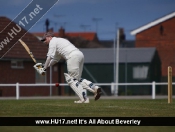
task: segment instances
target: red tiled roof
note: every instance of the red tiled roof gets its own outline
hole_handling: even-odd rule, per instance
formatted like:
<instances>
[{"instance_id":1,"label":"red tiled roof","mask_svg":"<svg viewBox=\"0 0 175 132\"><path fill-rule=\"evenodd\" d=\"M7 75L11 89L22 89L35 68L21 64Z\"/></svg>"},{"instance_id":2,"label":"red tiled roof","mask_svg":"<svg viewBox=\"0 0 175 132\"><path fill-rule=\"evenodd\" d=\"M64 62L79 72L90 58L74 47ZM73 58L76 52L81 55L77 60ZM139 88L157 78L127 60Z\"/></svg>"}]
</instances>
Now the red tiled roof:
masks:
<instances>
[{"instance_id":1,"label":"red tiled roof","mask_svg":"<svg viewBox=\"0 0 175 132\"><path fill-rule=\"evenodd\" d=\"M46 33L44 32L36 32L32 33L34 36L39 37L44 37L42 36ZM58 33L54 33L54 36L57 37L58 37Z\"/></svg>"},{"instance_id":2,"label":"red tiled roof","mask_svg":"<svg viewBox=\"0 0 175 132\"><path fill-rule=\"evenodd\" d=\"M36 59L45 59L46 57L47 52L48 48L47 46L46 46L41 42L32 34L28 32L21 38L26 44L27 44L30 49L31 53L32 52ZM8 59L25 59L23 60L28 59L26 60L30 59L31 59L32 62L32 60L22 45L18 42L17 42L9 52L7 52L3 58ZM0 30L1 32L4 28L5 27L11 22L11 20L5 17L0 17ZM3 39L3 35L1 35L0 38ZM21 32L24 32L25 31L23 28ZM12 25L17 25L14 23L12 23ZM17 34L20 35L20 34L21 33ZM10 29L9 30L10 32Z\"/></svg>"},{"instance_id":3,"label":"red tiled roof","mask_svg":"<svg viewBox=\"0 0 175 132\"><path fill-rule=\"evenodd\" d=\"M87 40L91 41L95 39L96 37L96 33L92 32L69 32L71 33L66 33L65 32L66 36L71 37L81 37Z\"/></svg>"},{"instance_id":4,"label":"red tiled roof","mask_svg":"<svg viewBox=\"0 0 175 132\"><path fill-rule=\"evenodd\" d=\"M82 37L82 38L87 40L92 41L96 39L96 33L92 32L68 32L64 34L66 35L64 36L71 37ZM35 36L41 37L45 34L42 32L37 32L33 33ZM59 33L54 33L56 37L59 37L60 36Z\"/></svg>"}]
</instances>

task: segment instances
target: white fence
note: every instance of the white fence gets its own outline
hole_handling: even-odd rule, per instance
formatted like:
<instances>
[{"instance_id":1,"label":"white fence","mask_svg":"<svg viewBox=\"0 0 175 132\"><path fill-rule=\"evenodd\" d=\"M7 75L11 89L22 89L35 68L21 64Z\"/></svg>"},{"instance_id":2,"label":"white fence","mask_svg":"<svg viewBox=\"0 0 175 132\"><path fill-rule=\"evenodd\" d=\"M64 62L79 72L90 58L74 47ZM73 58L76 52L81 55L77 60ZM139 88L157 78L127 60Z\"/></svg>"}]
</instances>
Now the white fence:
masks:
<instances>
[{"instance_id":1,"label":"white fence","mask_svg":"<svg viewBox=\"0 0 175 132\"><path fill-rule=\"evenodd\" d=\"M156 98L156 85L167 85L168 87L168 83L167 82L163 83L160 83L152 82L150 83L117 83L119 84L113 83L95 83L95 85L102 86L110 86L112 92L113 91L118 91L118 86L131 86L136 85L134 86L138 85L142 86L144 85L148 85L152 86L152 93L151 98L154 99ZM52 86L56 86L57 85L53 83L51 84L23 84L17 83L15 84L0 84L0 87L12 86L14 87L15 85L16 89L16 99L18 100L20 97L20 86L34 86L32 87L41 86L50 86L50 95L52 95L51 90L52 92ZM69 86L66 84L61 83L61 84L58 85L60 86ZM104 91L103 90L104 95L106 95ZM173 86L175 83L172 83Z\"/></svg>"}]
</instances>

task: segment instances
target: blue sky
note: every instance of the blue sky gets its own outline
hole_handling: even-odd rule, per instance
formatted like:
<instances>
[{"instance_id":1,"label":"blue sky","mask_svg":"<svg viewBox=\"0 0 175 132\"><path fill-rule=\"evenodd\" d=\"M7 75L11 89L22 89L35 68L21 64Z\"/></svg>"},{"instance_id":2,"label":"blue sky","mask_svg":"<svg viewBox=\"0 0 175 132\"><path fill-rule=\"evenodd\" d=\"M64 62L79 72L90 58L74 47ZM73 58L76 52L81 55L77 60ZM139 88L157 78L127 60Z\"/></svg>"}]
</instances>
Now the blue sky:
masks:
<instances>
[{"instance_id":1,"label":"blue sky","mask_svg":"<svg viewBox=\"0 0 175 132\"><path fill-rule=\"evenodd\" d=\"M50 10L45 15L41 20L30 29L30 32L41 32L45 31L44 27L44 23L47 18L51 21L49 26L54 28L54 32L59 30L60 26L64 26L67 32L81 32L85 31L96 32L96 23L92 20L93 18L100 19L98 22L98 29L97 31L99 39L104 40L110 40L114 39L116 32L116 28L120 27L124 28L127 40L135 39L135 37L130 35L131 31L152 21L170 13L175 12L175 0L59 0L59 2ZM13 20L32 0L1 0L0 16L5 16ZM81 25L85 25L86 28L83 29ZM46 1L49 2L49 0Z\"/></svg>"}]
</instances>

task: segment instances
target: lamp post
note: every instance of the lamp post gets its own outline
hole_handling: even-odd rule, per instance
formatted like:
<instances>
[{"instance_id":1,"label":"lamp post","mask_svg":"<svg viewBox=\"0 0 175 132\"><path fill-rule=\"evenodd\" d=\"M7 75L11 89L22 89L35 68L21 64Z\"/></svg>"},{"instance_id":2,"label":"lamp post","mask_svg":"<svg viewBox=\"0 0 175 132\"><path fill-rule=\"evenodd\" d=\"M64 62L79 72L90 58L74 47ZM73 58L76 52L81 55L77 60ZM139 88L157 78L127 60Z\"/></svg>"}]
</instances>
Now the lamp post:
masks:
<instances>
[{"instance_id":1,"label":"lamp post","mask_svg":"<svg viewBox=\"0 0 175 132\"><path fill-rule=\"evenodd\" d=\"M114 95L118 95L118 89L119 75L119 41L120 43L119 39L120 33L118 28L117 33L117 40L116 53L116 75L115 79L117 79L115 81L117 85L116 84Z\"/></svg>"}]
</instances>

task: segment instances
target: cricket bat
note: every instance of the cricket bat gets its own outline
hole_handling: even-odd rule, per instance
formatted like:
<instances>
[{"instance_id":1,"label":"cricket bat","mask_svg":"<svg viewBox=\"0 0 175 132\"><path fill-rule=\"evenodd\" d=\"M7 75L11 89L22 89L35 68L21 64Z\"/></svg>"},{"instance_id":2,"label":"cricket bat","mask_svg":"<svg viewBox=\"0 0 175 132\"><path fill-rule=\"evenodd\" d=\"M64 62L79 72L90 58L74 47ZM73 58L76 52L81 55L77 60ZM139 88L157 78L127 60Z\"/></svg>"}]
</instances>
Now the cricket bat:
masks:
<instances>
[{"instance_id":1,"label":"cricket bat","mask_svg":"<svg viewBox=\"0 0 175 132\"><path fill-rule=\"evenodd\" d=\"M19 40L19 41L23 46L26 50L34 62L37 63L35 58L34 57L34 56L25 42L20 39Z\"/></svg>"},{"instance_id":2,"label":"cricket bat","mask_svg":"<svg viewBox=\"0 0 175 132\"><path fill-rule=\"evenodd\" d=\"M19 41L23 46L26 50L34 62L37 63L36 58L35 60L34 56L25 42L20 39L19 40ZM39 68L37 69L35 68L38 72L38 70L39 69L42 68L41 66L38 66L36 67ZM46 74L41 74L44 75Z\"/></svg>"}]
</instances>

